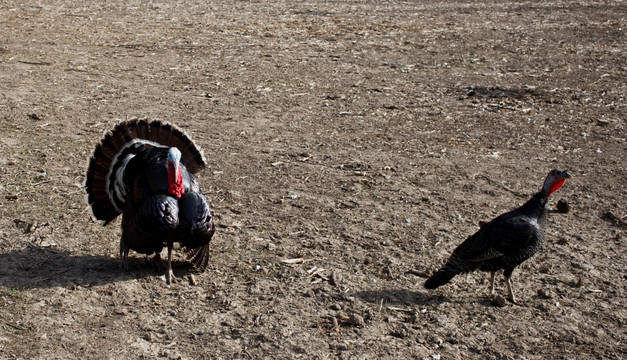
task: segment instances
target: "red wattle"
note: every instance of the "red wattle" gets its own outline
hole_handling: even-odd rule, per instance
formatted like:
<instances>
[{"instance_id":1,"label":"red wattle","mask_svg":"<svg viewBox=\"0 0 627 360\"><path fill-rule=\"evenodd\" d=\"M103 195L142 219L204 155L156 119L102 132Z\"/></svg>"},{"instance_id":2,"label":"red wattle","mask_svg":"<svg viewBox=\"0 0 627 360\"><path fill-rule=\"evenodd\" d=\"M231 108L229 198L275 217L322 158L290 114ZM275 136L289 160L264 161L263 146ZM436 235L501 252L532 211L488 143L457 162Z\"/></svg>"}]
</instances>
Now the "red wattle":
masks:
<instances>
[{"instance_id":1,"label":"red wattle","mask_svg":"<svg viewBox=\"0 0 627 360\"><path fill-rule=\"evenodd\" d=\"M185 190L183 184L183 180L180 168L177 163L175 168L175 164L169 163L168 166L168 193L172 195L178 199L184 194Z\"/></svg>"},{"instance_id":2,"label":"red wattle","mask_svg":"<svg viewBox=\"0 0 627 360\"><path fill-rule=\"evenodd\" d=\"M548 196L549 196L554 192L557 190L564 184L565 180L566 179L563 179L557 182L552 184L552 185L549 189Z\"/></svg>"}]
</instances>

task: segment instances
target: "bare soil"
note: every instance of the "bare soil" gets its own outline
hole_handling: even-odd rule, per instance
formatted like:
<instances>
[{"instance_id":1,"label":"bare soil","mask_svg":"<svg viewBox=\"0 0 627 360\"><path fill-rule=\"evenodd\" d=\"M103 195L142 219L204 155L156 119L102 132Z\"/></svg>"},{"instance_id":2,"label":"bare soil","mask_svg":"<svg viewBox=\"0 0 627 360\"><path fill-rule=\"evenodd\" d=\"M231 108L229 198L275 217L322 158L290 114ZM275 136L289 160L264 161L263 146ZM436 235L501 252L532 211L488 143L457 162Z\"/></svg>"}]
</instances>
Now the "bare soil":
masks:
<instances>
[{"instance_id":1,"label":"bare soil","mask_svg":"<svg viewBox=\"0 0 627 360\"><path fill-rule=\"evenodd\" d=\"M25 359L120 358L427 359L626 358L627 102L627 5L622 1L292 1L8 1L0 1L0 357ZM101 136L119 120L133 116L163 119L186 129L206 153L210 165L198 176L215 212L218 228L212 244L212 263L204 274L193 273L178 253L174 270L180 281L170 286L139 254L132 254L130 271L121 270L118 256L119 220L106 227L90 219L82 186L87 160ZM568 169L573 176L550 200L552 209L560 198L571 204L570 213L551 213L544 248L514 272L515 291L525 305L494 306L488 299L488 274L476 273L460 276L436 291L423 290L424 279L482 222L521 204L536 191L551 168ZM497 289L506 294L502 280Z\"/></svg>"}]
</instances>

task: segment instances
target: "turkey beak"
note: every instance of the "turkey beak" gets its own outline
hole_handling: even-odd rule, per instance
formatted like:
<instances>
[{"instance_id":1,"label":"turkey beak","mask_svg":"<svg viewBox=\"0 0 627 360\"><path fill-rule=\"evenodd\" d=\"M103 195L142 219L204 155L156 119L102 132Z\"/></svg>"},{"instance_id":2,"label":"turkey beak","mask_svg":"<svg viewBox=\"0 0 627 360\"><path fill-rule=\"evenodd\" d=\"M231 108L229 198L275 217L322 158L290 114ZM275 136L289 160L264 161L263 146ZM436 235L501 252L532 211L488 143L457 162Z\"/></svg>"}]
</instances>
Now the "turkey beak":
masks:
<instances>
[{"instance_id":1,"label":"turkey beak","mask_svg":"<svg viewBox=\"0 0 627 360\"><path fill-rule=\"evenodd\" d=\"M571 178L571 176L565 169L562 173L562 176L567 179L570 178Z\"/></svg>"}]
</instances>

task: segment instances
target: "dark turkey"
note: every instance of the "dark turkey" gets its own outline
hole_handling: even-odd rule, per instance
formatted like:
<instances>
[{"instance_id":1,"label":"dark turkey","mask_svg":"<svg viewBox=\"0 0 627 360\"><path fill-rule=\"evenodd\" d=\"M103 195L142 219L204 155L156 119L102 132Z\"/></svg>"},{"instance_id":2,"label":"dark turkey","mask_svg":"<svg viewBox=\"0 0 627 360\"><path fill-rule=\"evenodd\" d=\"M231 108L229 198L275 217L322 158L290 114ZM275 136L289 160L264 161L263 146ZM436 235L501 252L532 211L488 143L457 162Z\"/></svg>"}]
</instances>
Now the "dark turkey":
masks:
<instances>
[{"instance_id":1,"label":"dark turkey","mask_svg":"<svg viewBox=\"0 0 627 360\"><path fill-rule=\"evenodd\" d=\"M120 253L124 268L128 269L127 260L129 250L148 255L155 254L154 261L164 266L160 253L167 246L166 282L170 284L173 278L171 262L173 245L178 242L187 253L188 258L201 272L206 269L209 259L209 244L214 232L214 225L211 211L194 175L205 166L205 161L201 151L190 138L175 126L163 122L133 119L119 123L97 146L90 161L85 182L88 202L95 218L108 224L122 213L122 236L120 242Z\"/></svg>"},{"instance_id":2,"label":"dark turkey","mask_svg":"<svg viewBox=\"0 0 627 360\"><path fill-rule=\"evenodd\" d=\"M491 272L490 289L490 295L495 297L495 287L494 280L496 271L503 269L508 291L508 299L516 304L516 299L513 292L511 278L513 270L536 253L544 241L544 231L547 212L546 207L550 195L561 187L565 181L570 175L565 171L555 170L550 171L544 182L542 189L521 207L501 215L484 225L455 249L444 266L430 277L423 285L428 289L434 289L447 283L457 274L470 272L477 269Z\"/></svg>"}]
</instances>

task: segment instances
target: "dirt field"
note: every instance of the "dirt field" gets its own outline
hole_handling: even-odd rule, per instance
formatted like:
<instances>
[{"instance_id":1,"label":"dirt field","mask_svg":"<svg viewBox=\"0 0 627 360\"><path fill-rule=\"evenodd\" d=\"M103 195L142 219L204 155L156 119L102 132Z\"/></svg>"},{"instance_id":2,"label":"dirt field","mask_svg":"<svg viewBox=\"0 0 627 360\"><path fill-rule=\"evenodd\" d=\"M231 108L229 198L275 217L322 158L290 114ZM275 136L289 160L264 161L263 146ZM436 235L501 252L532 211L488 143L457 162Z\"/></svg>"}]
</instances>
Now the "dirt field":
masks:
<instances>
[{"instance_id":1,"label":"dirt field","mask_svg":"<svg viewBox=\"0 0 627 360\"><path fill-rule=\"evenodd\" d=\"M8 1L0 1L0 358L41 359L94 358L339 359L540 359L625 358L627 353L626 249L627 227L627 5L622 1L469 2L395 1L130 1ZM212 264L193 286L187 279L192 272L179 252L174 270L181 280L169 287L140 254L132 253L130 272L121 271L118 255L120 220L106 227L90 219L82 186L87 160L101 136L119 120L132 116L164 119L185 128L202 147L210 164L198 177L212 205L218 226L212 245ZM520 205L537 190L551 168L567 169L574 176L551 198L550 209L562 198L573 207L569 214L551 213L544 248L514 272L515 291L525 304L496 307L488 301L488 275L480 272L461 276L434 292L423 289L424 277L441 264L456 245L478 229L478 223ZM505 284L500 280L497 290L505 295ZM303 258L291 265L284 260Z\"/></svg>"}]
</instances>

